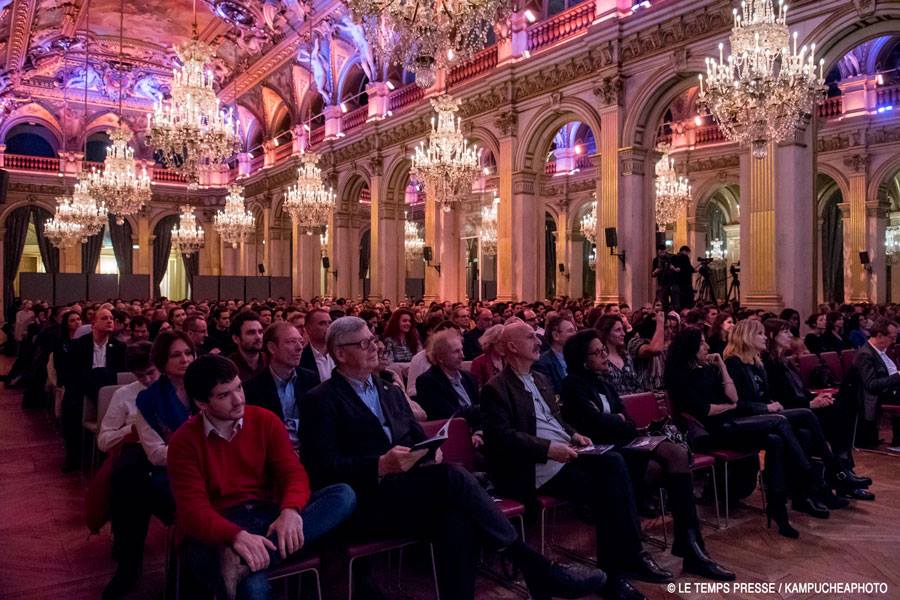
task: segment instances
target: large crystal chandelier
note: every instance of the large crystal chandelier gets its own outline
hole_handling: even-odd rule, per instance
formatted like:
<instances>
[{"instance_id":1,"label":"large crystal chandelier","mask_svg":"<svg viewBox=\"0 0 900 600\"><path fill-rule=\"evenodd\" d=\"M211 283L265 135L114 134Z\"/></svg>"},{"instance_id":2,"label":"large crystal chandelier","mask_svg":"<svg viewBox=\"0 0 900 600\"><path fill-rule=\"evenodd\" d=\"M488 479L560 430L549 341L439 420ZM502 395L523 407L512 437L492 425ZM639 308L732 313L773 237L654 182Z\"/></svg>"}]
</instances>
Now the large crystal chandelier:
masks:
<instances>
[{"instance_id":1,"label":"large crystal chandelier","mask_svg":"<svg viewBox=\"0 0 900 600\"><path fill-rule=\"evenodd\" d=\"M591 203L589 211L580 219L580 230L582 235L589 243L594 244L596 243L597 228L597 202L595 198ZM596 198L596 194L592 194L592 197Z\"/></svg>"},{"instance_id":2,"label":"large crystal chandelier","mask_svg":"<svg viewBox=\"0 0 900 600\"><path fill-rule=\"evenodd\" d=\"M423 255L424 245L424 240L420 237L418 224L414 221L409 220L407 214L404 223L404 248L406 257L410 260L419 258Z\"/></svg>"},{"instance_id":3,"label":"large crystal chandelier","mask_svg":"<svg viewBox=\"0 0 900 600\"><path fill-rule=\"evenodd\" d=\"M416 84L425 89L435 84L436 70L469 58L485 46L488 34L494 23L507 21L514 4L505 0L438 0L426 2L403 0L346 0L346 4L362 27L375 52L383 62L399 64L416 75Z\"/></svg>"},{"instance_id":4,"label":"large crystal chandelier","mask_svg":"<svg viewBox=\"0 0 900 600\"><path fill-rule=\"evenodd\" d=\"M110 212L115 215L118 224L123 224L125 217L136 215L151 198L151 182L144 165L140 175L136 174L136 162L134 158L134 150L128 143L132 137L131 132L122 124L109 134L112 143L108 148L102 172L93 168L88 176L88 185L91 195L99 201L105 202Z\"/></svg>"},{"instance_id":5,"label":"large crystal chandelier","mask_svg":"<svg viewBox=\"0 0 900 600\"><path fill-rule=\"evenodd\" d=\"M88 238L99 233L107 221L108 212L105 204L96 202L89 191L88 175L82 174L76 182L71 195L57 197L57 207L54 219L58 219L60 223L70 223L77 227L81 243L86 242ZM76 229L70 225L69 230Z\"/></svg>"},{"instance_id":6,"label":"large crystal chandelier","mask_svg":"<svg viewBox=\"0 0 900 600\"><path fill-rule=\"evenodd\" d=\"M497 254L498 236L498 210L500 199L496 195L491 202L490 206L482 207L481 212L480 241L483 256L493 256Z\"/></svg>"},{"instance_id":7,"label":"large crystal chandelier","mask_svg":"<svg viewBox=\"0 0 900 600\"><path fill-rule=\"evenodd\" d=\"M655 167L655 196L656 222L661 232L669 224L674 223L682 206L687 204L691 197L691 187L687 178L677 175L675 168L674 161L670 155L668 146L662 145L657 149L663 154Z\"/></svg>"},{"instance_id":8,"label":"large crystal chandelier","mask_svg":"<svg viewBox=\"0 0 900 600\"><path fill-rule=\"evenodd\" d=\"M427 194L441 204L444 211L449 211L453 203L461 201L471 191L472 183L479 173L478 152L477 146L468 144L460 130L460 120L456 115L459 109L459 101L448 95L443 95L430 101L437 113L437 119L432 118L432 130L428 138L428 143L422 142L416 147L412 160L411 174L424 183Z\"/></svg>"},{"instance_id":9,"label":"large crystal chandelier","mask_svg":"<svg viewBox=\"0 0 900 600\"><path fill-rule=\"evenodd\" d=\"M182 205L181 212L178 225L173 226L171 235L173 243L181 254L189 255L203 248L205 244L205 236L203 228L197 224L193 209L190 205Z\"/></svg>"},{"instance_id":10,"label":"large crystal chandelier","mask_svg":"<svg viewBox=\"0 0 900 600\"><path fill-rule=\"evenodd\" d=\"M60 203L57 208L56 213L52 218L45 221L44 228L44 236L50 241L52 245L58 248L69 248L82 241L82 226L69 219L65 214L65 207L69 205Z\"/></svg>"},{"instance_id":11,"label":"large crystal chandelier","mask_svg":"<svg viewBox=\"0 0 900 600\"><path fill-rule=\"evenodd\" d=\"M295 185L289 187L286 192L283 208L304 233L311 235L327 225L329 217L335 206L335 194L330 188L326 188L321 178L321 170L318 166L318 155L313 152L305 152L300 157L301 163Z\"/></svg>"},{"instance_id":12,"label":"large crystal chandelier","mask_svg":"<svg viewBox=\"0 0 900 600\"><path fill-rule=\"evenodd\" d=\"M720 239L716 239L711 241L711 249L706 249L706 258L712 259L714 261L719 262L724 260L725 256L725 252L723 246L723 241Z\"/></svg>"},{"instance_id":13,"label":"large crystal chandelier","mask_svg":"<svg viewBox=\"0 0 900 600\"><path fill-rule=\"evenodd\" d=\"M592 247L590 253L588 257L588 268L592 271L596 271L597 259L597 247Z\"/></svg>"},{"instance_id":14,"label":"large crystal chandelier","mask_svg":"<svg viewBox=\"0 0 900 600\"><path fill-rule=\"evenodd\" d=\"M766 156L768 143L783 141L796 130L803 128L816 103L824 98L823 60L819 60L818 71L814 60L815 46L797 48L797 32L793 32L793 45L786 23L787 6L779 0L777 13L773 7L772 0L749 0L741 3L741 13L734 9L734 26L730 35L731 55L723 57L723 44L719 44L719 59L706 58L707 73L706 86L701 74L698 102L713 115L727 139L751 147L752 155L758 159Z\"/></svg>"},{"instance_id":15,"label":"large crystal chandelier","mask_svg":"<svg viewBox=\"0 0 900 600\"><path fill-rule=\"evenodd\" d=\"M893 258L900 255L900 225L891 225L886 228L885 237L885 249L886 255Z\"/></svg>"},{"instance_id":16,"label":"large crystal chandelier","mask_svg":"<svg viewBox=\"0 0 900 600\"><path fill-rule=\"evenodd\" d=\"M251 212L245 208L243 192L243 187L236 185L231 185L228 189L224 209L218 210L214 216L214 228L219 234L225 243L230 243L233 248L237 248L239 243L244 242L248 234L254 230L255 220Z\"/></svg>"},{"instance_id":17,"label":"large crystal chandelier","mask_svg":"<svg viewBox=\"0 0 900 600\"><path fill-rule=\"evenodd\" d=\"M167 165L184 173L190 183L196 184L200 166L222 163L236 153L240 146L239 123L232 110L222 110L213 86L214 80L212 69L209 65L214 55L213 48L198 39L196 20L196 0L192 40L175 48L180 64L173 69L171 97L167 102L157 101L153 111L147 118L147 143L161 154L162 159Z\"/></svg>"}]
</instances>

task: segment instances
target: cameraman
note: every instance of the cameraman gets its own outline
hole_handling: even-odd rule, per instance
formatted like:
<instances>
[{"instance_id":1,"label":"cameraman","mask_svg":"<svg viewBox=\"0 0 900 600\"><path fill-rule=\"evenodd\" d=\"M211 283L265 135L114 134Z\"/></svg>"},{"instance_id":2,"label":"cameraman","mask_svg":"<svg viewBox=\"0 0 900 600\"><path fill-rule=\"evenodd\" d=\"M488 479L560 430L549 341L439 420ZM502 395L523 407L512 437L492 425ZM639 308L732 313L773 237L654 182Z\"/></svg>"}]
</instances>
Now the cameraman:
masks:
<instances>
[{"instance_id":1,"label":"cameraman","mask_svg":"<svg viewBox=\"0 0 900 600\"><path fill-rule=\"evenodd\" d=\"M657 256L653 259L652 266L652 274L657 280L657 300L662 303L664 309L668 310L670 307L677 311L680 298L678 293L676 279L677 271L674 267L673 262L674 257L668 253L665 244L659 244L657 247Z\"/></svg>"},{"instance_id":2,"label":"cameraman","mask_svg":"<svg viewBox=\"0 0 900 600\"><path fill-rule=\"evenodd\" d=\"M672 265L675 273L674 278L675 282L673 294L677 292L679 300L677 310L694 307L693 275L696 271L691 262L691 249L686 245L680 247L679 252L672 259Z\"/></svg>"}]
</instances>

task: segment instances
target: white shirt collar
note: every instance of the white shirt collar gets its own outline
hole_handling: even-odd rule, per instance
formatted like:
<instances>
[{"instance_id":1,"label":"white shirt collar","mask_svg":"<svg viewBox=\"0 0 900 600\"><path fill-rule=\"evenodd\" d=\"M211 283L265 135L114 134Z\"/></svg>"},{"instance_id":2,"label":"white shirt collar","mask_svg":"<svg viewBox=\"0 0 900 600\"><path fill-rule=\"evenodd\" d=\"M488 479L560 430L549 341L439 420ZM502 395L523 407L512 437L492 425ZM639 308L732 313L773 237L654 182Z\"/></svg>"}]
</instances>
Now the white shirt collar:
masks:
<instances>
[{"instance_id":1,"label":"white shirt collar","mask_svg":"<svg viewBox=\"0 0 900 600\"><path fill-rule=\"evenodd\" d=\"M214 424L207 416L205 412L202 412L203 425L204 431L204 437L208 438L213 431L220 438L227 441L232 441L237 434L242 429L243 423L243 418L240 419L235 423L231 432L223 431Z\"/></svg>"}]
</instances>

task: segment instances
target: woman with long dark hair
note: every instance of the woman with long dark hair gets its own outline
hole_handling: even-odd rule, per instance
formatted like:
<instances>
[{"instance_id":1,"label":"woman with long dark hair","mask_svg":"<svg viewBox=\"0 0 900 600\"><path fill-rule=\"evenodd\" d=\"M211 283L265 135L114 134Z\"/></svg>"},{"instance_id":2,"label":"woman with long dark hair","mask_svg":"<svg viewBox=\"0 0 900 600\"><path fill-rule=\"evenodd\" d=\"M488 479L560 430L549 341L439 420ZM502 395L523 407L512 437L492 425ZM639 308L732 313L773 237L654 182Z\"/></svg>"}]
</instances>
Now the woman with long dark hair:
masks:
<instances>
[{"instance_id":1,"label":"woman with long dark hair","mask_svg":"<svg viewBox=\"0 0 900 600\"><path fill-rule=\"evenodd\" d=\"M805 336L804 343L807 349L811 353L818 354L822 352L822 338L826 331L826 326L829 313L821 312L812 315L807 319L806 324L813 330Z\"/></svg>"},{"instance_id":2,"label":"woman with long dark hair","mask_svg":"<svg viewBox=\"0 0 900 600\"><path fill-rule=\"evenodd\" d=\"M418 333L415 327L415 315L411 310L404 308L399 308L392 313L385 330L383 338L386 349L391 355L393 361L407 363L411 361L413 356L421 350L421 345Z\"/></svg>"},{"instance_id":3,"label":"woman with long dark hair","mask_svg":"<svg viewBox=\"0 0 900 600\"><path fill-rule=\"evenodd\" d=\"M608 370L604 377L611 386L621 395L646 391L641 384L637 376L632 358L626 347L626 333L622 319L617 315L608 314L600 317L596 322L594 326L598 333L600 340L608 349Z\"/></svg>"},{"instance_id":4,"label":"woman with long dark hair","mask_svg":"<svg viewBox=\"0 0 900 600\"><path fill-rule=\"evenodd\" d=\"M830 351L839 352L843 350L852 348L850 341L844 335L844 318L841 312L834 311L828 314L826 318L826 329L821 338L821 352L826 352Z\"/></svg>"},{"instance_id":5,"label":"woman with long dark hair","mask_svg":"<svg viewBox=\"0 0 900 600\"><path fill-rule=\"evenodd\" d=\"M627 445L637 437L637 431L624 412L624 408L615 389L603 379L608 367L608 351L595 330L587 329L572 336L566 343L563 350L568 372L562 383L560 396L564 420L589 437L596 443L613 444L619 447ZM706 552L701 533L694 500L688 449L665 440L650 452L624 451L623 455L632 468L639 466L643 468L645 481L657 482L661 479L666 487L672 510L675 535L671 553L684 559L683 567L686 572L717 580L733 580L735 576L715 563Z\"/></svg>"},{"instance_id":6,"label":"woman with long dark hair","mask_svg":"<svg viewBox=\"0 0 900 600\"><path fill-rule=\"evenodd\" d=\"M721 312L716 316L710 329L707 341L709 348L710 354L722 354L727 344L729 334L734 325L734 319L730 313L726 312Z\"/></svg>"}]
</instances>

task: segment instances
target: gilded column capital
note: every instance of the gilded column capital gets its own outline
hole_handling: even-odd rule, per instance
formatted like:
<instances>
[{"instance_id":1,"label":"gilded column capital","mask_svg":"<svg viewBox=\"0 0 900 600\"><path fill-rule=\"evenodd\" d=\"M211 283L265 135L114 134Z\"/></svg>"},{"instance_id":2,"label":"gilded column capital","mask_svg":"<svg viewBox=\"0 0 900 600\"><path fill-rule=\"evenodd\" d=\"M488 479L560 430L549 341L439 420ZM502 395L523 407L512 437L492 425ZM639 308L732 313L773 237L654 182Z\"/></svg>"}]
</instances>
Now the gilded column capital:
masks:
<instances>
[{"instance_id":1,"label":"gilded column capital","mask_svg":"<svg viewBox=\"0 0 900 600\"><path fill-rule=\"evenodd\" d=\"M380 154L376 154L376 155L369 159L369 166L371 170L373 175L379 177L383 175L383 158Z\"/></svg>"},{"instance_id":2,"label":"gilded column capital","mask_svg":"<svg viewBox=\"0 0 900 600\"><path fill-rule=\"evenodd\" d=\"M846 220L850 218L850 202L842 202L837 204L837 208L841 211L841 219Z\"/></svg>"},{"instance_id":3,"label":"gilded column capital","mask_svg":"<svg viewBox=\"0 0 900 600\"><path fill-rule=\"evenodd\" d=\"M876 200L866 202L866 216L869 217L887 219L890 214L891 205L880 199Z\"/></svg>"}]
</instances>

